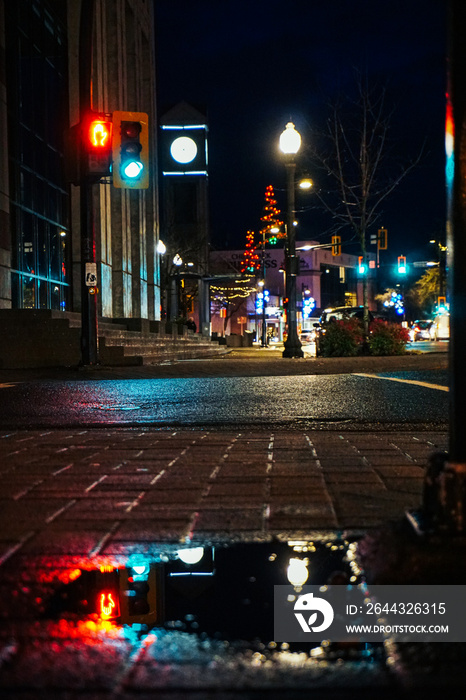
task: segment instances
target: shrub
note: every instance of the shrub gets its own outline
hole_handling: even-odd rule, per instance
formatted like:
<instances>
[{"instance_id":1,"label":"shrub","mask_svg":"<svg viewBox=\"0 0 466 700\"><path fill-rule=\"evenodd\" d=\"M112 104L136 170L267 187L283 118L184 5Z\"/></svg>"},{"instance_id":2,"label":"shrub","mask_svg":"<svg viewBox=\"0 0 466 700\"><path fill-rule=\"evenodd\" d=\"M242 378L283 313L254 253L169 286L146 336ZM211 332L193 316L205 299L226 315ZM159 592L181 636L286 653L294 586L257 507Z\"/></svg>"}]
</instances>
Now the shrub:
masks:
<instances>
[{"instance_id":1,"label":"shrub","mask_svg":"<svg viewBox=\"0 0 466 700\"><path fill-rule=\"evenodd\" d=\"M378 356L385 355L400 355L406 352L405 346L409 339L409 333L407 329L395 323L391 323L380 320L374 320L370 327L369 348L370 354Z\"/></svg>"},{"instance_id":2,"label":"shrub","mask_svg":"<svg viewBox=\"0 0 466 700\"><path fill-rule=\"evenodd\" d=\"M320 339L320 352L323 357L345 357L356 356L360 349L363 339L363 329L360 321L356 318L336 321L325 325L325 330Z\"/></svg>"}]
</instances>

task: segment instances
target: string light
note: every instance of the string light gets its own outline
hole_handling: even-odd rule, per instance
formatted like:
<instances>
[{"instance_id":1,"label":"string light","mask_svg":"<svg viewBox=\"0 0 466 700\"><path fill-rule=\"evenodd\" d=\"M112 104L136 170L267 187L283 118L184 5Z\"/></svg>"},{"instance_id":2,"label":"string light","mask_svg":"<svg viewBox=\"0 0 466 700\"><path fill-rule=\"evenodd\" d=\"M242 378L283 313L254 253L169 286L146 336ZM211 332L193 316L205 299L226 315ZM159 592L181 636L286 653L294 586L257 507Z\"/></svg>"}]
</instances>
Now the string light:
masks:
<instances>
[{"instance_id":1,"label":"string light","mask_svg":"<svg viewBox=\"0 0 466 700\"><path fill-rule=\"evenodd\" d=\"M253 273L260 268L260 260L259 255L255 252L256 248L254 241L254 237L255 235L253 231L247 231L246 238L246 245L245 249L241 263L241 273Z\"/></svg>"}]
</instances>

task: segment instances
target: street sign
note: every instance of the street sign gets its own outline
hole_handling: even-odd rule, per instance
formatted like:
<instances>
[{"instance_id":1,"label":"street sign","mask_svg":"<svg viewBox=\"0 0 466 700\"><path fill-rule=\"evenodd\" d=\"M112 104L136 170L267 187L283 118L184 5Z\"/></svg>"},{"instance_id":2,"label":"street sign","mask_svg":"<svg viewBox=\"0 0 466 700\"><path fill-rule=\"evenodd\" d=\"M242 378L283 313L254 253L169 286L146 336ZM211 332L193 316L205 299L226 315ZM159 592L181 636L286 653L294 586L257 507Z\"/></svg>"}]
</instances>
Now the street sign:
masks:
<instances>
[{"instance_id":1,"label":"street sign","mask_svg":"<svg viewBox=\"0 0 466 700\"><path fill-rule=\"evenodd\" d=\"M85 263L85 285L88 287L93 287L97 286L97 267L96 263Z\"/></svg>"}]
</instances>

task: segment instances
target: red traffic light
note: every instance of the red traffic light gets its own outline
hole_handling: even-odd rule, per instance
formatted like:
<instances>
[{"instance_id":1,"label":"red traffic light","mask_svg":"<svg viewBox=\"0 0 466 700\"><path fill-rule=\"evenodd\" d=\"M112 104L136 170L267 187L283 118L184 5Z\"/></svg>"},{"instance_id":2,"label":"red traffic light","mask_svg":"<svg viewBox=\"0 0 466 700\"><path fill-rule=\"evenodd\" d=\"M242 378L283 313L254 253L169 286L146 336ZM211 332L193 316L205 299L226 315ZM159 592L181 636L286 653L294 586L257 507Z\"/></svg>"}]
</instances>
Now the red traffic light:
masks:
<instances>
[{"instance_id":1,"label":"red traffic light","mask_svg":"<svg viewBox=\"0 0 466 700\"><path fill-rule=\"evenodd\" d=\"M121 121L121 135L126 138L133 139L137 138L141 132L142 128L140 123L135 121Z\"/></svg>"},{"instance_id":2,"label":"red traffic light","mask_svg":"<svg viewBox=\"0 0 466 700\"><path fill-rule=\"evenodd\" d=\"M110 121L106 121L99 119L95 119L90 122L88 133L88 143L91 148L98 150L107 150L111 149L112 137L112 124Z\"/></svg>"}]
</instances>

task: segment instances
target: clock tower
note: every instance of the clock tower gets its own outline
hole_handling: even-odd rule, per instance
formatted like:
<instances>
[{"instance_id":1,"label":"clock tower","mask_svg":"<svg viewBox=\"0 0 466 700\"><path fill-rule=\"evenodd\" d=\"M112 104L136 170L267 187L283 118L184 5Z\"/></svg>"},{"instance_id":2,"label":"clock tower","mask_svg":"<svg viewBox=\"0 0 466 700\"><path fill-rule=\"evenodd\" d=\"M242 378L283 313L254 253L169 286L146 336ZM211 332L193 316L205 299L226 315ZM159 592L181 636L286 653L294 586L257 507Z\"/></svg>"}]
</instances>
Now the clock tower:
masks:
<instances>
[{"instance_id":1,"label":"clock tower","mask_svg":"<svg viewBox=\"0 0 466 700\"><path fill-rule=\"evenodd\" d=\"M161 117L159 138L162 200L161 213L161 237L166 247L166 253L161 263L162 283L165 288L164 311L168 320L181 316L194 316L199 330L205 335L210 335L210 318L208 296L208 284L205 279L208 275L208 253L209 231L208 208L208 131L205 115L186 102L181 102ZM172 264L175 256L178 263Z\"/></svg>"}]
</instances>

